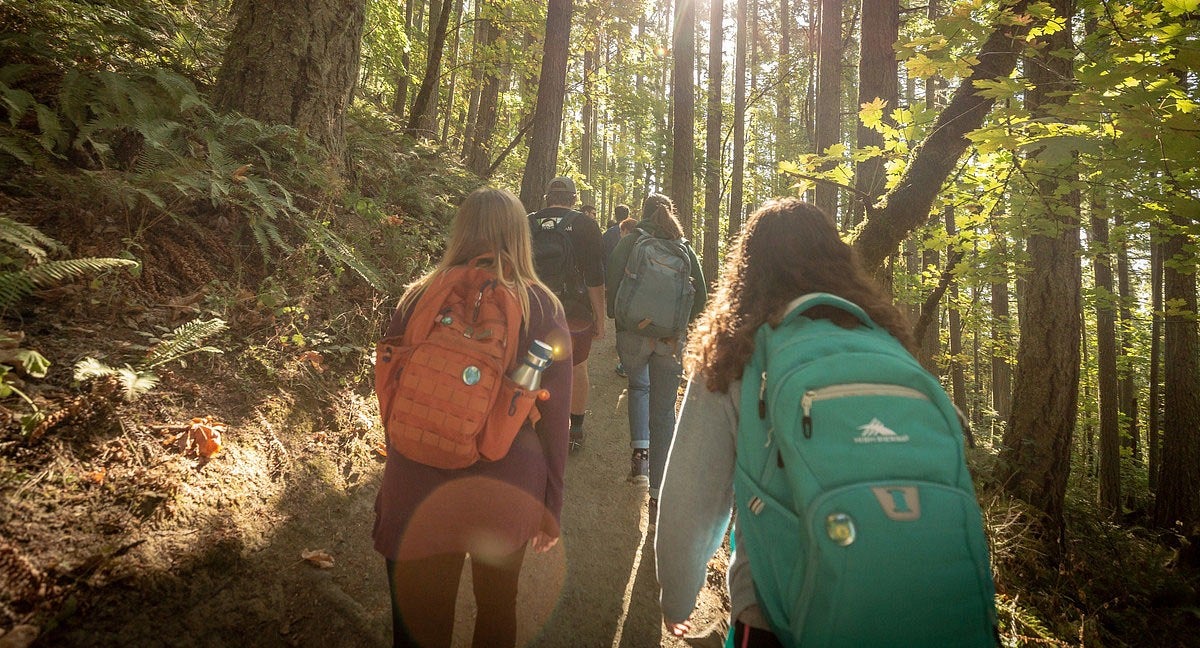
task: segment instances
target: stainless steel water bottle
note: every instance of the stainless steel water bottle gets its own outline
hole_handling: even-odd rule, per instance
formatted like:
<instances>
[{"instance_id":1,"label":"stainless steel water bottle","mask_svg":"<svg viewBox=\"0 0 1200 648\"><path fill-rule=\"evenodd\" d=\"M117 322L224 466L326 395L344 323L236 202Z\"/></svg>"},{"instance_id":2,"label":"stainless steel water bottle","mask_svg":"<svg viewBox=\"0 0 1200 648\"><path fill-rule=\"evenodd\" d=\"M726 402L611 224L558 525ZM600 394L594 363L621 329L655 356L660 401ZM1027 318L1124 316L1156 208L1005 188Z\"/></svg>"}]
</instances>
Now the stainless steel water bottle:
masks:
<instances>
[{"instance_id":1,"label":"stainless steel water bottle","mask_svg":"<svg viewBox=\"0 0 1200 648\"><path fill-rule=\"evenodd\" d=\"M510 375L510 379L527 391L535 391L539 389L543 370L552 363L553 349L547 344L539 340L534 340L525 356Z\"/></svg>"}]
</instances>

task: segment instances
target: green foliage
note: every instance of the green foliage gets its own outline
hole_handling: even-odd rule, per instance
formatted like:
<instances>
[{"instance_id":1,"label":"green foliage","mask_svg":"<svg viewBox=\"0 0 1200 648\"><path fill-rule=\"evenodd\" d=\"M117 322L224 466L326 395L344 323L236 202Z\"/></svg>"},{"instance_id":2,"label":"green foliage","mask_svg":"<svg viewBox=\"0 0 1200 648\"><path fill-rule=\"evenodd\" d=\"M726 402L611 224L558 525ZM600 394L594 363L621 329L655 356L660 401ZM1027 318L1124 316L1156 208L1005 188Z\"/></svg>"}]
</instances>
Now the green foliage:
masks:
<instances>
[{"instance_id":1,"label":"green foliage","mask_svg":"<svg viewBox=\"0 0 1200 648\"><path fill-rule=\"evenodd\" d=\"M50 287L92 274L123 268L131 269L140 266L136 261L116 258L83 258L56 260L47 260L47 255L52 252L60 252L64 250L62 245L32 226L0 215L0 310L6 309L30 294L36 289Z\"/></svg>"},{"instance_id":2,"label":"green foliage","mask_svg":"<svg viewBox=\"0 0 1200 648\"><path fill-rule=\"evenodd\" d=\"M149 349L145 357L133 365L127 364L121 367L114 367L93 357L86 357L75 364L74 379L82 382L98 378L115 377L121 387L122 397L128 401L132 401L150 391L157 385L159 378L152 370L165 364L181 360L187 356L197 353L224 353L221 349L203 344L205 340L227 329L226 323L220 319L203 320L198 318L181 325L166 335Z\"/></svg>"}]
</instances>

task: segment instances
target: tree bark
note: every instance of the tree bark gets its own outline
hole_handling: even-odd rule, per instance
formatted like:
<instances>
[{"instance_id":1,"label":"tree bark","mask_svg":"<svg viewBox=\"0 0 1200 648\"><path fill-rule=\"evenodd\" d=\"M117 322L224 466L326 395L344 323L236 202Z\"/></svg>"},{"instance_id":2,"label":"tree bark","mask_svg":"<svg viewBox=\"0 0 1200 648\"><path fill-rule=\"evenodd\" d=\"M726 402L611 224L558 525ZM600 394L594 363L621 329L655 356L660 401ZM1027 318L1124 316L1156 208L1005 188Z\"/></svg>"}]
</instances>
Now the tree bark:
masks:
<instances>
[{"instance_id":1,"label":"tree bark","mask_svg":"<svg viewBox=\"0 0 1200 648\"><path fill-rule=\"evenodd\" d=\"M742 227L743 191L745 160L745 124L746 102L747 49L748 43L747 0L737 0L734 82L734 100L732 165L729 198L728 225L727 235L731 241L739 235Z\"/></svg>"},{"instance_id":2,"label":"tree bark","mask_svg":"<svg viewBox=\"0 0 1200 648\"><path fill-rule=\"evenodd\" d=\"M778 51L778 58L776 65L778 78L775 89L776 99L775 161L784 161L794 154L792 143L791 89L790 78L792 73L791 60L791 42L793 22L791 12L791 0L779 0L779 15L780 33ZM774 186L776 195L785 195L787 184L786 174L776 173ZM716 3L721 0L709 0Z\"/></svg>"},{"instance_id":3,"label":"tree bark","mask_svg":"<svg viewBox=\"0 0 1200 648\"><path fill-rule=\"evenodd\" d=\"M705 218L702 267L706 280L714 283L717 276L720 232L721 164L722 93L723 20L723 0L710 0L708 82L705 170Z\"/></svg>"},{"instance_id":4,"label":"tree bark","mask_svg":"<svg viewBox=\"0 0 1200 648\"><path fill-rule=\"evenodd\" d=\"M497 66L486 66L483 75L476 118L474 122L474 127L467 138L466 157L468 169L480 177L487 178L490 166L491 140L497 124L499 95L501 83L500 76L496 73ZM482 31L480 42L480 51L489 52L498 39L499 27L493 16L494 6L489 2L481 2L481 20L475 28Z\"/></svg>"},{"instance_id":5,"label":"tree bark","mask_svg":"<svg viewBox=\"0 0 1200 648\"><path fill-rule=\"evenodd\" d=\"M1121 499L1119 399L1119 384L1117 372L1116 327L1115 307L1113 303L1114 285L1109 244L1109 231L1108 214L1098 212L1099 207L1093 202L1091 224L1094 249L1093 266L1096 291L1097 352L1099 419L1099 451L1098 455L1099 501L1104 514L1111 519L1116 518L1121 509Z\"/></svg>"},{"instance_id":6,"label":"tree bark","mask_svg":"<svg viewBox=\"0 0 1200 648\"><path fill-rule=\"evenodd\" d=\"M1160 437L1161 423L1161 369L1163 314L1163 277L1162 244L1152 240L1150 245L1151 251L1151 312L1152 316L1149 378L1148 429L1148 478L1151 493L1157 492L1161 463L1161 441Z\"/></svg>"},{"instance_id":7,"label":"tree bark","mask_svg":"<svg viewBox=\"0 0 1200 648\"><path fill-rule=\"evenodd\" d=\"M688 238L693 238L695 131L695 77L695 27L696 21L695 0L676 0L676 19L673 31L673 63L672 94L673 118L671 195L676 208L676 213Z\"/></svg>"},{"instance_id":8,"label":"tree bark","mask_svg":"<svg viewBox=\"0 0 1200 648\"><path fill-rule=\"evenodd\" d=\"M843 7L842 0L820 0L820 28L818 46L818 77L816 101L815 150L816 155L824 155L828 148L841 141L841 64L843 45L841 24ZM815 204L837 222L838 188L831 184L820 181L815 188Z\"/></svg>"},{"instance_id":9,"label":"tree bark","mask_svg":"<svg viewBox=\"0 0 1200 648\"><path fill-rule=\"evenodd\" d=\"M1018 53L1025 45L1024 38L1029 30L1029 24L999 25L983 45L977 57L980 63L972 68L972 74L960 84L949 104L939 114L926 139L915 149L912 160L897 185L876 203L876 209L868 210L867 220L853 243L865 267L872 271L883 263L910 232L927 221L933 203L943 183L970 143L965 135L981 126L994 103L994 99L977 95L974 82L1009 76L1015 67ZM1023 14L1028 0L1019 0L1008 10L1014 14Z\"/></svg>"},{"instance_id":10,"label":"tree bark","mask_svg":"<svg viewBox=\"0 0 1200 648\"><path fill-rule=\"evenodd\" d=\"M528 154L521 185L520 198L529 212L538 209L541 205L544 189L556 173L559 141L561 132L565 93L569 38L573 0L548 0L545 41L539 78L535 113L529 137Z\"/></svg>"},{"instance_id":11,"label":"tree bark","mask_svg":"<svg viewBox=\"0 0 1200 648\"><path fill-rule=\"evenodd\" d=\"M992 325L991 368L992 405L998 421L1007 421L1011 414L1011 390L1012 368L1008 360L1011 350L1012 341L1008 273L1008 263L1004 262L1002 269L1003 276L990 284ZM999 258L1004 259L1008 258L1007 245L1003 237L997 237L998 253Z\"/></svg>"},{"instance_id":12,"label":"tree bark","mask_svg":"<svg viewBox=\"0 0 1200 648\"><path fill-rule=\"evenodd\" d=\"M1020 341L1016 366L1013 409L1001 456L1005 469L1004 482L1010 493L1030 504L1044 515L1038 525L1047 539L1061 540L1065 494L1070 468L1071 437L1075 426L1079 379L1081 274L1079 262L1078 190L1072 190L1065 197L1059 193L1060 181L1050 176L1037 182L1036 190L1046 208L1041 227L1028 240L1029 270L1021 306ZM1065 21L1066 29L1038 39L1042 53L1029 67L1030 89L1025 100L1035 119L1067 101L1073 78L1071 58L1051 55L1069 50L1074 0L1051 0L1058 19ZM1071 172L1064 167L1045 170L1069 181ZM937 125L932 136L923 147L936 140ZM936 122L942 125L949 107ZM952 106L963 93L961 86Z\"/></svg>"},{"instance_id":13,"label":"tree bark","mask_svg":"<svg viewBox=\"0 0 1200 648\"><path fill-rule=\"evenodd\" d=\"M954 272L955 268L952 266L947 268L949 280L948 317L949 348L950 356L947 363L951 381L953 403L963 412L968 412L965 383L965 372L962 360L962 316L958 307L959 295L959 288L957 277ZM944 212L946 230L952 239L957 232L953 207L947 206ZM951 260L956 260L957 255L951 255Z\"/></svg>"},{"instance_id":14,"label":"tree bark","mask_svg":"<svg viewBox=\"0 0 1200 648\"><path fill-rule=\"evenodd\" d=\"M407 49L401 56L402 69L398 75L396 92L392 107L392 112L398 119L403 117L407 108L408 92L410 84L411 66L411 54ZM413 5L420 0L405 0L405 14L404 33L411 38L413 27Z\"/></svg>"},{"instance_id":15,"label":"tree bark","mask_svg":"<svg viewBox=\"0 0 1200 648\"><path fill-rule=\"evenodd\" d=\"M452 71L449 80L446 95L446 107L440 141L444 144L450 142L450 130L452 125L456 126L464 122L455 119L454 98L458 82L458 62L461 44L461 35L463 23L462 18L464 11L464 0L455 0L454 19L454 42L449 66ZM436 120L436 102L435 104L434 116Z\"/></svg>"},{"instance_id":16,"label":"tree bark","mask_svg":"<svg viewBox=\"0 0 1200 648\"><path fill-rule=\"evenodd\" d=\"M1164 321L1164 412L1162 428L1161 470L1159 474L1154 510L1154 520L1157 525L1168 528L1176 527L1189 534L1195 533L1195 525L1200 523L1200 437L1196 428L1200 415L1200 335L1197 329L1197 295L1194 251L1189 251L1194 242L1187 229L1192 224L1189 218L1175 215L1171 233L1163 246L1164 286L1163 291L1164 303L1168 305Z\"/></svg>"},{"instance_id":17,"label":"tree bark","mask_svg":"<svg viewBox=\"0 0 1200 648\"><path fill-rule=\"evenodd\" d=\"M214 95L215 104L225 110L237 111L264 122L291 125L324 147L336 167L345 169L344 115L350 104L357 80L365 11L365 0L235 0L232 9L236 22L218 74Z\"/></svg>"},{"instance_id":18,"label":"tree bark","mask_svg":"<svg viewBox=\"0 0 1200 648\"><path fill-rule=\"evenodd\" d=\"M897 59L893 47L898 37L900 0L861 0L861 15L859 82L859 105L882 99L886 104L884 123L893 123L888 113L898 107L899 96L898 91ZM886 185L886 173L883 155L859 161L855 170L854 185L858 193L848 214L848 224L852 229L860 222L866 209L883 193ZM884 142L882 133L862 125L861 120L857 120L856 148L882 147Z\"/></svg>"},{"instance_id":19,"label":"tree bark","mask_svg":"<svg viewBox=\"0 0 1200 648\"><path fill-rule=\"evenodd\" d=\"M450 16L453 10L453 4L448 0L440 5L440 10L436 16L430 15L432 30L430 34L430 47L423 79L414 102L406 129L408 133L416 137L436 137L436 111L438 100L437 82L439 78ZM435 7L431 6L431 12Z\"/></svg>"},{"instance_id":20,"label":"tree bark","mask_svg":"<svg viewBox=\"0 0 1200 648\"><path fill-rule=\"evenodd\" d=\"M589 204L595 203L591 187L593 183L593 153L596 131L596 125L595 104L593 99L595 55L594 49L590 43L585 46L583 68L583 101L581 118L583 123L583 130L580 145L580 169L584 178L584 187L581 191L580 199L582 203ZM600 220L601 227L605 221Z\"/></svg>"},{"instance_id":21,"label":"tree bark","mask_svg":"<svg viewBox=\"0 0 1200 648\"><path fill-rule=\"evenodd\" d=\"M1117 231L1117 288L1119 304L1118 317L1118 328L1120 332L1119 349L1120 355L1128 357L1133 344L1132 335L1135 326L1131 306L1135 298L1131 291L1128 237L1122 211L1115 213L1114 224ZM1141 458L1140 443L1140 431L1138 407L1138 391L1135 382L1135 373L1132 362L1125 362L1118 365L1119 375L1120 409L1123 429L1122 436L1122 445L1129 450L1131 457L1137 461ZM1133 493L1128 493L1126 497L1127 501L1131 500Z\"/></svg>"}]
</instances>

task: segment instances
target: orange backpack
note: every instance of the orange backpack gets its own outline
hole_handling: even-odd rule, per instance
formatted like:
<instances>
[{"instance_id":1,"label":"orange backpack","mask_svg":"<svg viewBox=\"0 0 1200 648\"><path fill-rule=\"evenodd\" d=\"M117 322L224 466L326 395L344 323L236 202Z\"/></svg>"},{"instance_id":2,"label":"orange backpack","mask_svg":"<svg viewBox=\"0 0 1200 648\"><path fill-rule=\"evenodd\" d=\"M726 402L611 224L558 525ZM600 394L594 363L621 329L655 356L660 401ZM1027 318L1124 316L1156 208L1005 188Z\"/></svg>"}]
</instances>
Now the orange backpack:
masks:
<instances>
[{"instance_id":1,"label":"orange backpack","mask_svg":"<svg viewBox=\"0 0 1200 648\"><path fill-rule=\"evenodd\" d=\"M533 403L550 395L543 390L528 392L509 379L506 373L514 366L522 319L520 304L510 288L503 285L489 268L479 266L487 257L479 257L467 265L454 267L435 278L416 302L402 335L383 338L376 346L376 391L382 420L393 450L414 461L440 468L463 468L480 459L497 460L506 455L512 442L527 419L536 422L540 417Z\"/></svg>"}]
</instances>

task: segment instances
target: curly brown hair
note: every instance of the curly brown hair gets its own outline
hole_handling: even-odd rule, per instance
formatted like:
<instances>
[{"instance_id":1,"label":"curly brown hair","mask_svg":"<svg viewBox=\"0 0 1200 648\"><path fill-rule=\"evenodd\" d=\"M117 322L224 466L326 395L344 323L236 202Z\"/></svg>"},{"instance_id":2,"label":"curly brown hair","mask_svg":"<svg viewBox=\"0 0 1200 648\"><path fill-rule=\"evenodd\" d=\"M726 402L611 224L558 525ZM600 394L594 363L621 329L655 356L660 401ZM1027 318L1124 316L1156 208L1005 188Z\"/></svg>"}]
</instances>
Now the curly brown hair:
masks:
<instances>
[{"instance_id":1,"label":"curly brown hair","mask_svg":"<svg viewBox=\"0 0 1200 648\"><path fill-rule=\"evenodd\" d=\"M841 239L831 217L813 205L792 197L770 200L751 215L722 268L715 295L698 320L684 358L689 377L703 378L709 391L727 392L731 384L742 377L743 370L754 349L754 336L761 324L778 322L784 306L797 297L812 292L829 292L860 305L878 325L884 327L912 353L917 349L906 317L866 272L853 249ZM827 318L848 329L858 325L857 319L841 310L820 305L808 311L808 317Z\"/></svg>"}]
</instances>

